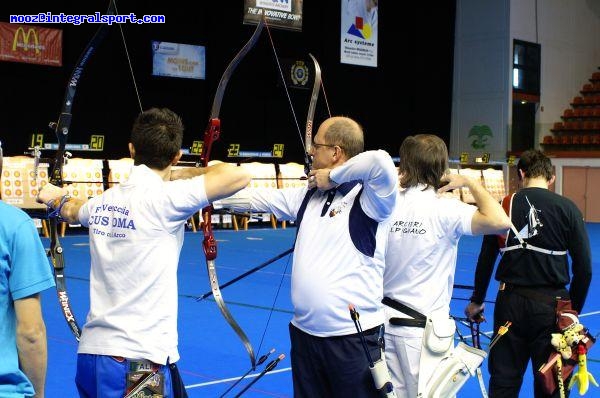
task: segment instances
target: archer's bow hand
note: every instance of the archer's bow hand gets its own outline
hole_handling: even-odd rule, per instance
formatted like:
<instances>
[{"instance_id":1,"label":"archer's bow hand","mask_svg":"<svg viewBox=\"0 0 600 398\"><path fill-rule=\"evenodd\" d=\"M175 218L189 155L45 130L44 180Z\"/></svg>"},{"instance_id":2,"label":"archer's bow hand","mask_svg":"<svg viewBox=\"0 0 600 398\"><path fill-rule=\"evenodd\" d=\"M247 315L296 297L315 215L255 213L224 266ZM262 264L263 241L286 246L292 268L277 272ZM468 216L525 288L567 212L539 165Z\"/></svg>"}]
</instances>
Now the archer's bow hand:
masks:
<instances>
[{"instance_id":1,"label":"archer's bow hand","mask_svg":"<svg viewBox=\"0 0 600 398\"><path fill-rule=\"evenodd\" d=\"M47 204L52 201L56 201L56 200L60 199L66 195L68 195L68 189L56 186L50 183L46 183L40 190L36 198L37 203Z\"/></svg>"},{"instance_id":2,"label":"archer's bow hand","mask_svg":"<svg viewBox=\"0 0 600 398\"><path fill-rule=\"evenodd\" d=\"M485 317L483 313L485 307L484 303L479 304L474 302L470 302L466 307L464 312L466 316L471 322L480 323L485 321Z\"/></svg>"}]
</instances>

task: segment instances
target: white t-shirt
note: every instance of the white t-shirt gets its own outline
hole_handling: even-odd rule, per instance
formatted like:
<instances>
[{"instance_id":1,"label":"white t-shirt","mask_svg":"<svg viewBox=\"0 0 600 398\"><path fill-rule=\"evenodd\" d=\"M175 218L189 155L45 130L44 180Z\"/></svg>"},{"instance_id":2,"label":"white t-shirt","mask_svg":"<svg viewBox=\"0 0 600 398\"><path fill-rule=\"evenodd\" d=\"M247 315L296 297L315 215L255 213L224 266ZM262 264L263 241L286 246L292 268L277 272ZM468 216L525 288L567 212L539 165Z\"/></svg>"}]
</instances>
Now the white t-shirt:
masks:
<instances>
[{"instance_id":1,"label":"white t-shirt","mask_svg":"<svg viewBox=\"0 0 600 398\"><path fill-rule=\"evenodd\" d=\"M427 316L434 312L441 311L448 313L453 288L459 238L463 235L472 235L471 228L472 217L477 209L475 206L464 203L457 199L438 195L432 187L423 191L424 185L403 190L399 194L395 211L390 221L384 278L384 296L394 299ZM385 331L396 336L419 337L423 335L423 328L392 326L388 324ZM385 305L386 321L391 317L410 317Z\"/></svg>"},{"instance_id":2,"label":"white t-shirt","mask_svg":"<svg viewBox=\"0 0 600 398\"><path fill-rule=\"evenodd\" d=\"M146 359L161 364L179 360L177 326L178 301L177 278L177 268L184 235L184 224L191 215L208 204L206 196L203 176L182 180L165 182L154 172L142 164L133 168L128 181L105 191L102 195L90 199L79 211L79 219L82 225L89 228L91 259L90 292L90 308L78 348L78 353L121 356L133 359Z\"/></svg>"},{"instance_id":3,"label":"white t-shirt","mask_svg":"<svg viewBox=\"0 0 600 398\"><path fill-rule=\"evenodd\" d=\"M328 193L316 191L308 203L298 230L293 259L291 295L295 311L292 324L310 335L324 337L339 336L357 333L347 306L352 303L359 313L362 329L367 330L383 323L384 319L382 304L384 257L387 238L387 226L385 222L392 213L398 191L396 170L389 154L382 150L363 152L331 171L330 178L338 183L346 183L339 186L330 202ZM225 199L220 203L225 207L232 206L237 210L251 210L257 212L272 212L278 219L295 220L308 188L304 187L284 189L254 189L241 191L229 200Z\"/></svg>"}]
</instances>

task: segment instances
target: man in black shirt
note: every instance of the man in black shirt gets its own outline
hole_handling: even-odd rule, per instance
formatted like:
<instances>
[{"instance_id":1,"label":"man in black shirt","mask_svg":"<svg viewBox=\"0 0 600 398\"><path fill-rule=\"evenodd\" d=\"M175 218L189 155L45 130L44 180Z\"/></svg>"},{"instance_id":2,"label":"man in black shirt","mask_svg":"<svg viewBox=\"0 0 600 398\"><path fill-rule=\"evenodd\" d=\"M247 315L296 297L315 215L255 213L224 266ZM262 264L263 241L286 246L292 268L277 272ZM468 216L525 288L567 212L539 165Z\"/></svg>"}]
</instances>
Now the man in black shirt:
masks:
<instances>
[{"instance_id":1,"label":"man in black shirt","mask_svg":"<svg viewBox=\"0 0 600 398\"><path fill-rule=\"evenodd\" d=\"M522 188L519 192L504 199L503 204L515 227L504 236L488 235L484 237L475 272L475 286L471 301L464 312L473 321L483 310L485 297L498 253L503 252L494 278L501 283L494 310L494 334L508 321L512 322L510 329L490 351L488 366L490 374L489 391L491 397L519 397L523 376L531 359L534 372L547 360L553 348L550 343L551 333L556 332L556 297L571 299L573 309L581 313L587 295L592 275L590 244L582 214L572 201L548 190L548 186L554 182L551 160L538 150L529 150L522 154L517 166ZM547 396L536 381L534 388L535 398ZM567 254L571 257L571 275Z\"/></svg>"}]
</instances>

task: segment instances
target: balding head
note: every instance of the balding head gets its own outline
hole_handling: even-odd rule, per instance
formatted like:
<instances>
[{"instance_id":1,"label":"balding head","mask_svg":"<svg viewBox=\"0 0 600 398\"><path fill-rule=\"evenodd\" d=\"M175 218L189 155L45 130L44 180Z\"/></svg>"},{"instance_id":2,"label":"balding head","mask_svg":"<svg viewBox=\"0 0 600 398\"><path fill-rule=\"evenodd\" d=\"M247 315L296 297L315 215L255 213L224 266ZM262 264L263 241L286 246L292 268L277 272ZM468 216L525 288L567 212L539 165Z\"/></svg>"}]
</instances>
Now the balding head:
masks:
<instances>
[{"instance_id":1,"label":"balding head","mask_svg":"<svg viewBox=\"0 0 600 398\"><path fill-rule=\"evenodd\" d=\"M335 116L325 120L318 129L318 134L330 144L336 145L342 148L348 159L364 151L364 138L362 126L351 118L340 116Z\"/></svg>"}]
</instances>

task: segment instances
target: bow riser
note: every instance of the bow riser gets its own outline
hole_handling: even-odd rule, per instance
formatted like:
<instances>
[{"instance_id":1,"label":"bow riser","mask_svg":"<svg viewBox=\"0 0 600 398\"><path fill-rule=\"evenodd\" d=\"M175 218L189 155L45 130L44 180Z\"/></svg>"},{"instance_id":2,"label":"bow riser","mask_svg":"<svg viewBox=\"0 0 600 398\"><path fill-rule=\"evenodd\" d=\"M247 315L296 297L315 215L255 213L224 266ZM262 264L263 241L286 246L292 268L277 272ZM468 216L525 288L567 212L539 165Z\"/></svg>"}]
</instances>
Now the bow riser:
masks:
<instances>
[{"instance_id":1,"label":"bow riser","mask_svg":"<svg viewBox=\"0 0 600 398\"><path fill-rule=\"evenodd\" d=\"M204 138L202 153L200 157L200 163L205 167L207 166L209 161L212 147L213 143L219 139L221 130L221 124L220 119L216 118L210 119L207 127L205 131Z\"/></svg>"},{"instance_id":2,"label":"bow riser","mask_svg":"<svg viewBox=\"0 0 600 398\"><path fill-rule=\"evenodd\" d=\"M211 220L212 212L212 207L211 205L210 210L206 208L203 211L203 223L207 226L203 228L204 239L202 243L207 262L208 261L214 261L217 256L217 247L216 240L213 233Z\"/></svg>"}]
</instances>

